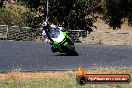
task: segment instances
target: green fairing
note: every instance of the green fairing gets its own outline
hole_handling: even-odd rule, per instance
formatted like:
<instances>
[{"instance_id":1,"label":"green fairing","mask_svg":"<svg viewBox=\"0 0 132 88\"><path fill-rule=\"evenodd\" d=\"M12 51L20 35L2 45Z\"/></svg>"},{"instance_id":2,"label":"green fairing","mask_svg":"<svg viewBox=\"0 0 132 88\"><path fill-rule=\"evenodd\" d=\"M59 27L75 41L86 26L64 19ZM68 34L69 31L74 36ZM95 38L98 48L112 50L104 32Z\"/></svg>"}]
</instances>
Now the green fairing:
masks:
<instances>
[{"instance_id":1,"label":"green fairing","mask_svg":"<svg viewBox=\"0 0 132 88\"><path fill-rule=\"evenodd\" d=\"M71 38L64 32L62 32L63 34L66 38Z\"/></svg>"},{"instance_id":2,"label":"green fairing","mask_svg":"<svg viewBox=\"0 0 132 88\"><path fill-rule=\"evenodd\" d=\"M60 47L60 46L59 42L53 41L53 45L58 46L56 47ZM69 40L70 37L64 32L62 32L66 39L67 37ZM67 42L65 42L64 45L65 46L69 43ZM73 44L74 44L74 43L73 42Z\"/></svg>"},{"instance_id":3,"label":"green fairing","mask_svg":"<svg viewBox=\"0 0 132 88\"><path fill-rule=\"evenodd\" d=\"M58 45L59 43L55 41L53 41L53 42L54 45Z\"/></svg>"},{"instance_id":4,"label":"green fairing","mask_svg":"<svg viewBox=\"0 0 132 88\"><path fill-rule=\"evenodd\" d=\"M59 45L60 47L59 42L53 41L53 44L59 47ZM65 37L68 38L70 37L64 32L62 32Z\"/></svg>"},{"instance_id":5,"label":"green fairing","mask_svg":"<svg viewBox=\"0 0 132 88\"><path fill-rule=\"evenodd\" d=\"M65 42L64 45L65 46L69 43L67 42Z\"/></svg>"},{"instance_id":6,"label":"green fairing","mask_svg":"<svg viewBox=\"0 0 132 88\"><path fill-rule=\"evenodd\" d=\"M66 35L66 38L71 40L71 39L64 31L63 33L65 37ZM71 42L73 43L73 47L74 46L74 42L72 40Z\"/></svg>"},{"instance_id":7,"label":"green fairing","mask_svg":"<svg viewBox=\"0 0 132 88\"><path fill-rule=\"evenodd\" d=\"M63 34L66 38L71 38L64 32L62 32ZM67 42L65 42L64 45L65 46L69 43Z\"/></svg>"}]
</instances>

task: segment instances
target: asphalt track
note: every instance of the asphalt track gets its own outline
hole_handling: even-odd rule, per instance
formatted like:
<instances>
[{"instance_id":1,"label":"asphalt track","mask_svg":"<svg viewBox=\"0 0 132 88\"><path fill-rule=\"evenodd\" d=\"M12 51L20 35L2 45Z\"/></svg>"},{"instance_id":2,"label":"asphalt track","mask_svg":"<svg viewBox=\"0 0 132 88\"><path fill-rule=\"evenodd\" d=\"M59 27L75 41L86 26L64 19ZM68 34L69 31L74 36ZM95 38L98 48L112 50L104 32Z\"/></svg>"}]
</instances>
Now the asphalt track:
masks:
<instances>
[{"instance_id":1,"label":"asphalt track","mask_svg":"<svg viewBox=\"0 0 132 88\"><path fill-rule=\"evenodd\" d=\"M132 67L132 46L112 46L96 45L80 44L76 44L76 50L79 54L79 56L68 56L64 54L54 53L52 53L50 49L50 45L46 43L41 42L41 43L25 41L26 42L20 41L16 41L0 40L0 72L10 71L14 70L29 71L34 71L53 70L74 70L79 66L77 65L82 65L83 67L87 69L93 67L109 68Z\"/></svg>"}]
</instances>

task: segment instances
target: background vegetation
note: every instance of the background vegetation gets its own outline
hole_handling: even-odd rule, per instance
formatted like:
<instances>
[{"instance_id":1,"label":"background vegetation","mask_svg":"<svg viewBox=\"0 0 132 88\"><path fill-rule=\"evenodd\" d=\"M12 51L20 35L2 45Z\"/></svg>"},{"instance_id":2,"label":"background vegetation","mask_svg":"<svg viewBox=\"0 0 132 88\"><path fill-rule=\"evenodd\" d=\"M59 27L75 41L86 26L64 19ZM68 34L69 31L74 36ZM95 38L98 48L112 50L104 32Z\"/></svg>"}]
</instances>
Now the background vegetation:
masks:
<instances>
[{"instance_id":1,"label":"background vegetation","mask_svg":"<svg viewBox=\"0 0 132 88\"><path fill-rule=\"evenodd\" d=\"M132 24L132 0L49 0L49 6L48 21L57 25L65 27L67 29L76 30L80 29L82 30L86 30L90 32L93 30L90 28L94 26L93 23L96 22L97 18L99 18L97 15L97 14L102 16L101 19L103 19L108 25L114 29L112 30L118 29L116 28L121 28L121 26L124 21L128 21L128 25L131 26ZM41 26L42 20L43 22L46 18L47 13L46 12L46 0L17 0L19 1L15 4L17 8L12 7L12 5L8 6L8 9L7 6L9 4L5 4L5 0L0 0L0 24L14 25L23 26L31 26L32 28L36 28ZM22 6L25 8L20 8L17 6Z\"/></svg>"},{"instance_id":2,"label":"background vegetation","mask_svg":"<svg viewBox=\"0 0 132 88\"><path fill-rule=\"evenodd\" d=\"M91 31L90 27L92 27L94 22L95 22L97 17L96 17L92 14L103 14L103 19L108 23L110 27L113 27L113 29L120 28L124 18L127 18L128 20L129 25L131 25L132 23L132 1L130 0L69 0L71 1L63 0L49 0L49 13L48 17L50 22L66 27L70 29L82 29ZM8 9L2 8L4 4L1 4L5 1L4 0L0 0L0 7L1 7L0 11L1 15L0 13L1 18L0 19L0 24L9 24L11 25L16 24L23 25L32 25L31 23L35 23L36 19L35 20L34 16L31 16L31 12L37 12L37 11L42 13L44 14L40 17L43 17L43 19L37 21L40 21L33 25L36 25L44 20L45 20L46 14L46 0L18 0L20 1L16 4L26 5L29 10L24 12L22 12L19 10L15 11L15 13L13 13L12 14L11 9ZM35 22L30 22L33 21Z\"/></svg>"},{"instance_id":3,"label":"background vegetation","mask_svg":"<svg viewBox=\"0 0 132 88\"><path fill-rule=\"evenodd\" d=\"M92 14L98 13L99 14L103 14L103 20L105 20L109 25L109 26L113 28L113 29L120 28L124 20L123 19L127 18L128 20L129 25L131 25L132 24L131 19L132 21L132 1L130 0L72 0L68 1L64 0L49 0L49 21L53 22L51 23L56 23L58 25L64 26L71 29L82 29L90 31L92 31L93 30L89 27L92 27L94 22L96 21L96 17ZM40 6L41 5L43 5L45 14L43 15L46 15L46 2L43 2L43 0L35 1L34 0L34 3L29 2L33 0L27 0L26 3L30 8L36 8Z\"/></svg>"}]
</instances>

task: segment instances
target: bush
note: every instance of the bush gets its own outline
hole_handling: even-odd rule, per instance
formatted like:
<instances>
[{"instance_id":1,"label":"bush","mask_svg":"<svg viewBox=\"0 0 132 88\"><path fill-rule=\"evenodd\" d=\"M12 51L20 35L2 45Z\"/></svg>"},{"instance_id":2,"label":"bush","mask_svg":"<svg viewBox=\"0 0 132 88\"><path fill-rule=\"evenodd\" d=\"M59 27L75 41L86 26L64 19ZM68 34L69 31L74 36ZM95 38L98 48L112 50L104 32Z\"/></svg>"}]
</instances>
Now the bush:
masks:
<instances>
[{"instance_id":1,"label":"bush","mask_svg":"<svg viewBox=\"0 0 132 88\"><path fill-rule=\"evenodd\" d=\"M3 6L3 1L5 0L0 0L0 8L4 7Z\"/></svg>"},{"instance_id":2,"label":"bush","mask_svg":"<svg viewBox=\"0 0 132 88\"><path fill-rule=\"evenodd\" d=\"M0 25L5 24L3 25L7 24L5 25L10 25L25 26L31 26L31 23L33 18L33 14L27 9L27 11L23 12L25 11L23 11L19 8L15 8L11 6L10 5L10 9L4 8L0 8Z\"/></svg>"},{"instance_id":3,"label":"bush","mask_svg":"<svg viewBox=\"0 0 132 88\"><path fill-rule=\"evenodd\" d=\"M32 13L29 11L27 11L22 13L21 12L20 16L22 20L21 22L23 25L24 26L32 26L33 21L33 17L34 18Z\"/></svg>"},{"instance_id":4,"label":"bush","mask_svg":"<svg viewBox=\"0 0 132 88\"><path fill-rule=\"evenodd\" d=\"M132 25L132 0L128 0L128 4L129 2L128 7L128 23L131 27Z\"/></svg>"},{"instance_id":5,"label":"bush","mask_svg":"<svg viewBox=\"0 0 132 88\"><path fill-rule=\"evenodd\" d=\"M0 8L0 24L9 24L7 25L11 24L11 19L12 19L11 15L12 15L9 11L4 8Z\"/></svg>"}]
</instances>

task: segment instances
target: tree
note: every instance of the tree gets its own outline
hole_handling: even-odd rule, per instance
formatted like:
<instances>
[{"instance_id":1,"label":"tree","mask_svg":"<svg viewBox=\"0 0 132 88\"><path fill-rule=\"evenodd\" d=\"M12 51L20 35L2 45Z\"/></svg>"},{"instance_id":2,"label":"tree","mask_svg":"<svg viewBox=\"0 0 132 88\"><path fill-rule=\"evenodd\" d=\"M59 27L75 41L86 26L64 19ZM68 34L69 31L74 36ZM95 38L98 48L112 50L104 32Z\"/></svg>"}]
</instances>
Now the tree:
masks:
<instances>
[{"instance_id":1,"label":"tree","mask_svg":"<svg viewBox=\"0 0 132 88\"><path fill-rule=\"evenodd\" d=\"M106 22L107 23L108 23L111 28L112 26L114 30L117 28L121 28L121 23L122 25L123 21L122 19L124 18L128 18L128 22L130 26L132 23L132 0L104 0L103 4L104 4L103 8L104 12L104 19Z\"/></svg>"},{"instance_id":2,"label":"tree","mask_svg":"<svg viewBox=\"0 0 132 88\"><path fill-rule=\"evenodd\" d=\"M127 10L128 14L128 23L131 27L132 25L132 0L128 0L128 12Z\"/></svg>"},{"instance_id":3,"label":"tree","mask_svg":"<svg viewBox=\"0 0 132 88\"><path fill-rule=\"evenodd\" d=\"M5 0L0 0L0 8L4 7L3 6L3 1Z\"/></svg>"},{"instance_id":4,"label":"tree","mask_svg":"<svg viewBox=\"0 0 132 88\"><path fill-rule=\"evenodd\" d=\"M54 23L59 24L63 23L65 18L65 17L69 15L70 11L73 7L74 3L75 5L76 0L49 0L49 13L48 17L49 15L49 20ZM45 9L45 14L46 12L46 6L44 7Z\"/></svg>"},{"instance_id":5,"label":"tree","mask_svg":"<svg viewBox=\"0 0 132 88\"><path fill-rule=\"evenodd\" d=\"M93 26L93 24L94 20L93 22L94 17L88 15L90 15L95 11L96 11L97 6L98 8L98 3L102 1L100 0L49 0L49 4L48 19L49 21L57 25L63 26L69 29L70 29L74 30L79 29L91 31L93 30L89 27ZM42 6L43 4L44 10L44 16L45 18L47 14L46 13L46 0L20 0L23 1L27 4L28 7L36 9L37 8L41 5ZM43 19L45 19L44 17Z\"/></svg>"},{"instance_id":6,"label":"tree","mask_svg":"<svg viewBox=\"0 0 132 88\"><path fill-rule=\"evenodd\" d=\"M91 14L94 13L94 12L98 6L98 4L96 0L77 0L74 7L71 11L68 17L68 21L66 22L69 24L67 24L70 29L75 29L76 30L77 29L86 30L90 32L92 31L91 27L93 27L93 22L94 24L96 17L93 15Z\"/></svg>"},{"instance_id":7,"label":"tree","mask_svg":"<svg viewBox=\"0 0 132 88\"><path fill-rule=\"evenodd\" d=\"M23 2L24 3L30 8L38 8L40 5L40 1L42 0L19 0L19 2Z\"/></svg>"},{"instance_id":8,"label":"tree","mask_svg":"<svg viewBox=\"0 0 132 88\"><path fill-rule=\"evenodd\" d=\"M113 27L113 29L120 28L122 23L123 11L121 7L123 7L121 5L121 1L123 0L106 0L105 5L105 9L104 7L105 11L104 16L104 21L105 19L106 23L108 23L110 27Z\"/></svg>"},{"instance_id":9,"label":"tree","mask_svg":"<svg viewBox=\"0 0 132 88\"><path fill-rule=\"evenodd\" d=\"M75 28L75 30L79 29L91 31L93 30L89 27L93 26L93 18L89 17L88 14L89 16L92 12L93 11L96 9L94 8L98 6L98 3L96 3L96 0L69 0L71 1L67 0L50 0L49 3L49 21L50 21L56 24L66 27L66 28L74 30Z\"/></svg>"}]
</instances>

